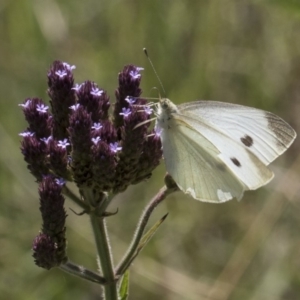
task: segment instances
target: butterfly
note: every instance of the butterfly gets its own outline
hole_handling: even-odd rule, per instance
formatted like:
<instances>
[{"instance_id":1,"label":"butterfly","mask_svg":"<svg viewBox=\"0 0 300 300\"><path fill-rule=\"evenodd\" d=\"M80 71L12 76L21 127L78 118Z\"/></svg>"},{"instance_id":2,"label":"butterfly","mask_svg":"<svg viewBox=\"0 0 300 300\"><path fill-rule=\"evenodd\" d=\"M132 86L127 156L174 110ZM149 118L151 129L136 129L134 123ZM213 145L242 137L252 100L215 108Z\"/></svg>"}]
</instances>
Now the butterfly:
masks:
<instances>
[{"instance_id":1,"label":"butterfly","mask_svg":"<svg viewBox=\"0 0 300 300\"><path fill-rule=\"evenodd\" d=\"M266 111L240 105L214 101L198 101L182 104L177 106L166 98L161 98L157 110L156 128L160 133L166 170L173 178L180 190L198 200L207 202L220 203L236 198L240 200L246 190L254 190L268 183L274 176L273 172L267 167L271 162L288 149L296 137L296 133L293 128L282 119L274 114Z\"/></svg>"}]
</instances>

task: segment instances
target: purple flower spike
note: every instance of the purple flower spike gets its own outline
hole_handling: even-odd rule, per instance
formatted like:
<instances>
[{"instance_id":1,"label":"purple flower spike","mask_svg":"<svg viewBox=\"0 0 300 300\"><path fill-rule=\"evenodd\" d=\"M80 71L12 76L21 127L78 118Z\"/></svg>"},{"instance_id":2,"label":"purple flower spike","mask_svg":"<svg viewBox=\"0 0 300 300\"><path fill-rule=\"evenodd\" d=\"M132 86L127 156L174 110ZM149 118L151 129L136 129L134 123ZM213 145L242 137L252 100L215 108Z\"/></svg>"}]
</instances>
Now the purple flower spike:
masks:
<instances>
[{"instance_id":1,"label":"purple flower spike","mask_svg":"<svg viewBox=\"0 0 300 300\"><path fill-rule=\"evenodd\" d=\"M47 219L51 209L55 212L52 200L59 205L63 204L61 194L65 181L75 183L81 191L90 187L97 201L103 199L103 193L111 193L116 194L126 190L129 185L137 183L149 178L154 168L158 165L162 155L162 148L160 138L160 130L154 130L150 123L150 115L154 112L146 99L141 98L141 71L144 69L133 65L124 66L118 75L118 86L115 92L116 100L112 110L112 116L109 115L110 99L105 89L89 79L81 84L75 84L73 75L74 65L60 61L54 61L47 74L48 80L48 94L50 98L49 108L41 98L28 98L20 105L28 123L25 131L21 133L21 150L29 170L40 184L41 199L44 205L50 205L41 210L44 222L41 234L34 243L34 256L38 265L48 268L60 265L66 258L64 253L60 256L61 251L64 247L65 238L63 234L65 229L63 222L65 215L64 211L60 211L61 217L57 219L62 225L52 230L52 225L55 221ZM57 243L60 234L62 239Z\"/></svg>"},{"instance_id":2,"label":"purple flower spike","mask_svg":"<svg viewBox=\"0 0 300 300\"><path fill-rule=\"evenodd\" d=\"M113 153L117 153L117 152L122 150L122 147L118 146L118 144L116 141L115 143L111 143L109 144L110 148L110 149Z\"/></svg>"},{"instance_id":3,"label":"purple flower spike","mask_svg":"<svg viewBox=\"0 0 300 300\"><path fill-rule=\"evenodd\" d=\"M52 116L53 116L52 123L53 128L51 133L56 140L61 140L67 137L68 135L67 129L69 125L69 121L68 121L70 112L69 107L76 103L76 92L72 89L74 86L74 80L72 72L73 67L68 64L64 62L58 61L54 61L50 68L48 72L48 95L50 96L51 100L50 100Z\"/></svg>"},{"instance_id":4,"label":"purple flower spike","mask_svg":"<svg viewBox=\"0 0 300 300\"><path fill-rule=\"evenodd\" d=\"M125 116L124 117L124 118L128 117L131 113L131 112L130 108L122 108L122 112L118 114Z\"/></svg>"},{"instance_id":5,"label":"purple flower spike","mask_svg":"<svg viewBox=\"0 0 300 300\"><path fill-rule=\"evenodd\" d=\"M64 207L64 203L65 199L62 195L62 185L58 184L56 178L48 175L49 176L44 176L39 186L40 206L43 222L42 227L42 231L34 241L33 248L34 252L33 256L37 265L43 268L50 269L67 261L66 248L66 240L65 233L66 229L65 225L66 217L67 216Z\"/></svg>"},{"instance_id":6,"label":"purple flower spike","mask_svg":"<svg viewBox=\"0 0 300 300\"><path fill-rule=\"evenodd\" d=\"M65 149L66 147L70 145L70 144L67 139L63 139L65 140L58 141L57 147L58 146Z\"/></svg>"}]
</instances>

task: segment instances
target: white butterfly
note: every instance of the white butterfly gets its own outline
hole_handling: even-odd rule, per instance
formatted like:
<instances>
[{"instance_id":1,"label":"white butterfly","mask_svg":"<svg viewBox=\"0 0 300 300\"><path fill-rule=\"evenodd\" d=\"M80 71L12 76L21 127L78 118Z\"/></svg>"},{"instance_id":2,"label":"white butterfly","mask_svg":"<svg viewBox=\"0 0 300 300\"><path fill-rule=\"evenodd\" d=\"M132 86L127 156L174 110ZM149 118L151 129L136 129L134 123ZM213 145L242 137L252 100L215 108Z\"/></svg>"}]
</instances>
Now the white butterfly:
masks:
<instances>
[{"instance_id":1,"label":"white butterfly","mask_svg":"<svg viewBox=\"0 0 300 300\"><path fill-rule=\"evenodd\" d=\"M167 170L182 191L196 199L202 201L219 203L227 201L233 198L241 199L245 190L254 190L268 183L275 174L266 166L284 152L292 143L296 137L296 132L283 120L272 113L257 109L234 104L214 101L197 101L183 104L177 106L168 99L163 98L158 105L156 127L160 131L164 158Z\"/></svg>"}]
</instances>

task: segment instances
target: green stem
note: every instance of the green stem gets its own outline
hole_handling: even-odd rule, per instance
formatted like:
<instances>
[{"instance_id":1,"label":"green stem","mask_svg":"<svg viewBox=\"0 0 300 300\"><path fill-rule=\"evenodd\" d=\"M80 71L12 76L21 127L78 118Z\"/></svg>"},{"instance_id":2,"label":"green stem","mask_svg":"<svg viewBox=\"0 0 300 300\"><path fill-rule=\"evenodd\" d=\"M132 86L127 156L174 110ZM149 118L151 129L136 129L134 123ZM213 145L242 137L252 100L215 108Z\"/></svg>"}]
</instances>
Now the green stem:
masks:
<instances>
[{"instance_id":1,"label":"green stem","mask_svg":"<svg viewBox=\"0 0 300 300\"><path fill-rule=\"evenodd\" d=\"M81 266L75 264L70 261L67 261L66 263L59 266L60 269L68 273L81 278L87 280L103 285L107 283L106 282L105 279L96 273Z\"/></svg>"},{"instance_id":2,"label":"green stem","mask_svg":"<svg viewBox=\"0 0 300 300\"><path fill-rule=\"evenodd\" d=\"M98 217L95 212L91 212L90 217L92 226L94 233L96 245L98 252L99 257L102 271L107 285L104 286L105 300L118 300L117 281L114 274L113 267L112 257L109 242L107 230L105 222L105 218Z\"/></svg>"},{"instance_id":3,"label":"green stem","mask_svg":"<svg viewBox=\"0 0 300 300\"><path fill-rule=\"evenodd\" d=\"M138 246L143 235L145 228L152 213L156 206L164 200L167 196L173 192L178 190L177 186L170 187L164 186L151 200L143 212L136 229L134 236L128 249L126 253L119 264L115 270L115 274L121 276L129 268L131 261L132 263L132 258L135 254Z\"/></svg>"},{"instance_id":4,"label":"green stem","mask_svg":"<svg viewBox=\"0 0 300 300\"><path fill-rule=\"evenodd\" d=\"M79 206L82 208L87 211L89 208L89 206L87 205L76 195L65 185L63 188L63 194L69 198Z\"/></svg>"},{"instance_id":5,"label":"green stem","mask_svg":"<svg viewBox=\"0 0 300 300\"><path fill-rule=\"evenodd\" d=\"M96 211L97 215L101 216L105 215L105 212L108 206L114 197L116 195L107 194L105 198L104 196L101 202L97 208L96 207Z\"/></svg>"}]
</instances>

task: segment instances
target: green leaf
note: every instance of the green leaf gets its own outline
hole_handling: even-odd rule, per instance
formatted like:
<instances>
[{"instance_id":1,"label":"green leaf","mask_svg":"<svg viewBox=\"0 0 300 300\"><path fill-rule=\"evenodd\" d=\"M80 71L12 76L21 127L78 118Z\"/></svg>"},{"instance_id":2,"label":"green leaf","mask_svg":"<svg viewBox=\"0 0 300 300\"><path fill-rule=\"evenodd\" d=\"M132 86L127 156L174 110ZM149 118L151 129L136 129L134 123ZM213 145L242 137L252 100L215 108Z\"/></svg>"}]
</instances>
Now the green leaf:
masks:
<instances>
[{"instance_id":1,"label":"green leaf","mask_svg":"<svg viewBox=\"0 0 300 300\"><path fill-rule=\"evenodd\" d=\"M120 300L126 300L128 299L129 291L129 270L126 270L126 271L122 277L120 284L119 289Z\"/></svg>"},{"instance_id":2,"label":"green leaf","mask_svg":"<svg viewBox=\"0 0 300 300\"><path fill-rule=\"evenodd\" d=\"M165 215L159 220L145 233L140 242L138 246L136 251L137 251L136 255L141 251L154 235L160 226L166 218L168 214L168 213Z\"/></svg>"},{"instance_id":3,"label":"green leaf","mask_svg":"<svg viewBox=\"0 0 300 300\"><path fill-rule=\"evenodd\" d=\"M154 235L160 226L164 221L168 215L168 213L165 215L159 220L145 233L141 239L139 244L138 245L135 253L130 260L128 264L128 266L130 265L137 256L139 253L146 245Z\"/></svg>"}]
</instances>

